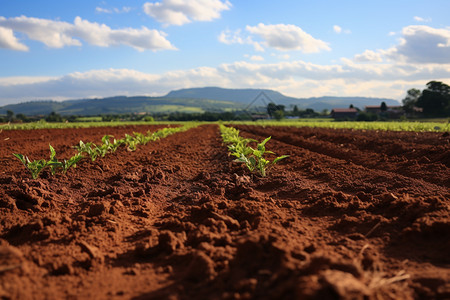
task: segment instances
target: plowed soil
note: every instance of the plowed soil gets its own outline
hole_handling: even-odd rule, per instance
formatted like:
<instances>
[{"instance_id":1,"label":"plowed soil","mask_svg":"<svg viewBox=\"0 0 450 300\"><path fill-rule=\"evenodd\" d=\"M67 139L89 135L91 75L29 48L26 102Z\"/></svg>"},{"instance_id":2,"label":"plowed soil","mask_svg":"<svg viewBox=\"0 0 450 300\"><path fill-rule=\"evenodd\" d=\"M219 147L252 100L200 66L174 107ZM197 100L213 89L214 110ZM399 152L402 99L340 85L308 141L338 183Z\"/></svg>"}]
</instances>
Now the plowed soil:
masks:
<instances>
[{"instance_id":1,"label":"plowed soil","mask_svg":"<svg viewBox=\"0 0 450 300\"><path fill-rule=\"evenodd\" d=\"M52 176L45 171L39 179L33 180L19 161L12 156L13 151L26 154L33 159L49 157L48 143L54 146L60 158L71 157L79 140L98 142L104 134L111 134L120 138L126 133L154 130L159 126L20 131L0 131L0 299L450 299L450 147L448 134L315 129L305 128L238 126L242 135L260 140L271 135L267 149L291 156L271 168L265 178L252 174L241 164L233 162L221 140L217 125L204 125L140 147L133 153L123 148L94 162L85 160L65 175Z\"/></svg>"}]
</instances>

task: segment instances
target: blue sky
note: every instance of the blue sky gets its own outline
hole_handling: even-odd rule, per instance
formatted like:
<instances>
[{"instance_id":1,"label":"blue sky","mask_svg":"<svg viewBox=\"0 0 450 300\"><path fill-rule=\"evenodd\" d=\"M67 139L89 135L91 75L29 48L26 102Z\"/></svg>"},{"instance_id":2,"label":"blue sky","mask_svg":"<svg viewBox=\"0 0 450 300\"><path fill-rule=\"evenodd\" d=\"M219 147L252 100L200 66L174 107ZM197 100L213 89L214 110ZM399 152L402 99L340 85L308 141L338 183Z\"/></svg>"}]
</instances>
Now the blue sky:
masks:
<instances>
[{"instance_id":1,"label":"blue sky","mask_svg":"<svg viewBox=\"0 0 450 300\"><path fill-rule=\"evenodd\" d=\"M333 96L360 96L383 97L401 100L410 88L423 88L428 81L436 79L450 84L450 0L345 1L332 0L302 1L228 0L80 1L12 1L0 0L0 105L40 99L58 100L123 95L163 95L174 89L209 86L229 88L269 88L293 97Z\"/></svg>"}]
</instances>

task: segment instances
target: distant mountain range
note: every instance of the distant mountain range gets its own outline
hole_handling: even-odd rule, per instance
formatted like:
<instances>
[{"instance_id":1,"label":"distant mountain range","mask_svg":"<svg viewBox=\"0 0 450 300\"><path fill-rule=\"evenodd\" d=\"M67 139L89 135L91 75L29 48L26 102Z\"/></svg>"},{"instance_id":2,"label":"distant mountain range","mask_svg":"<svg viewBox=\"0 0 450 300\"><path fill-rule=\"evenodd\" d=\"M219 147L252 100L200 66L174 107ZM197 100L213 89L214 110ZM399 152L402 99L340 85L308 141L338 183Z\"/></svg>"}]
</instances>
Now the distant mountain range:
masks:
<instances>
[{"instance_id":1,"label":"distant mountain range","mask_svg":"<svg viewBox=\"0 0 450 300\"><path fill-rule=\"evenodd\" d=\"M359 97L336 97L300 98L288 97L276 91L264 89L228 89L213 87L182 89L169 92L166 96L156 97L139 96L135 97L120 96L95 99L68 100L59 102L55 101L34 101L0 107L0 114L5 114L8 109L16 114L35 115L44 115L54 112L63 115L91 115L146 112L153 113L186 112L223 111L249 109L266 106L270 102L285 105L287 110L296 105L300 109L311 108L319 112L324 109L345 108L351 104L362 109L369 105L380 105L383 101L388 105L399 105L398 101L392 99Z\"/></svg>"}]
</instances>

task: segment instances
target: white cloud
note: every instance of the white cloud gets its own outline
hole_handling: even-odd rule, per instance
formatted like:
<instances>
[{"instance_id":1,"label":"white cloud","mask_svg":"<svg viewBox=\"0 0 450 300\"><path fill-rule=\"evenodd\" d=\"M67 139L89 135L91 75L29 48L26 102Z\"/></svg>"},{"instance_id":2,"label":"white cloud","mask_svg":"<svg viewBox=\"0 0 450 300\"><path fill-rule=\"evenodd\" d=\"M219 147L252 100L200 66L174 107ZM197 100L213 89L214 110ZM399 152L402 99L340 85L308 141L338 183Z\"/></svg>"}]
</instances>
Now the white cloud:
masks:
<instances>
[{"instance_id":1,"label":"white cloud","mask_svg":"<svg viewBox=\"0 0 450 300\"><path fill-rule=\"evenodd\" d=\"M264 58L262 56L256 55L252 55L251 57L250 55L250 60L255 61L264 61Z\"/></svg>"},{"instance_id":2,"label":"white cloud","mask_svg":"<svg viewBox=\"0 0 450 300\"><path fill-rule=\"evenodd\" d=\"M80 39L93 45L105 47L122 45L126 45L134 48L140 51L147 50L159 50L176 49L166 38L166 34L160 31L149 29L145 27L138 29L131 28L117 29L112 29L108 26L104 24L93 23L76 16L73 24L66 22L20 16L20 17L6 19L0 16L0 25L13 31L21 32L27 35L29 39L39 41L52 48L62 48L66 46L82 46Z\"/></svg>"},{"instance_id":3,"label":"white cloud","mask_svg":"<svg viewBox=\"0 0 450 300\"><path fill-rule=\"evenodd\" d=\"M231 4L229 1L213 0L163 0L159 2L154 3L150 2L146 2L143 6L144 12L151 17L157 20L157 21L166 25L181 25L195 21L209 21L220 18L222 11L231 9Z\"/></svg>"},{"instance_id":4,"label":"white cloud","mask_svg":"<svg viewBox=\"0 0 450 300\"><path fill-rule=\"evenodd\" d=\"M382 97L401 99L408 88L420 87L430 80L437 80L450 83L450 65L436 64L383 63L367 61L361 64L349 59L342 59L339 64L322 65L310 63L301 60L293 61L284 61L276 63L265 63L258 61L239 61L214 67L201 67L185 70L177 70L159 74L150 74L134 70L122 69L111 69L72 73L61 77L54 77L0 78L0 105L15 102L37 99L67 99L91 97L102 97L118 95L163 95L174 89L207 86L214 86L240 88L267 88L277 90L291 96L305 97L329 95L334 96L359 96Z\"/></svg>"},{"instance_id":5,"label":"white cloud","mask_svg":"<svg viewBox=\"0 0 450 300\"><path fill-rule=\"evenodd\" d=\"M450 63L450 28L434 28L422 25L413 25L403 28L402 33L402 37L399 45L385 51L385 56L391 59L406 61L412 63Z\"/></svg>"},{"instance_id":6,"label":"white cloud","mask_svg":"<svg viewBox=\"0 0 450 300\"><path fill-rule=\"evenodd\" d=\"M340 26L336 25L334 25L333 28L334 32L338 33L338 34L342 32L342 28Z\"/></svg>"},{"instance_id":7,"label":"white cloud","mask_svg":"<svg viewBox=\"0 0 450 300\"><path fill-rule=\"evenodd\" d=\"M273 48L284 51L297 50L307 53L314 53L319 52L322 50L331 50L326 42L316 39L302 30L301 28L294 25L279 24L275 25L266 25L261 23L256 26L247 26L246 30L253 34L257 35L263 39L263 44L267 47Z\"/></svg>"},{"instance_id":8,"label":"white cloud","mask_svg":"<svg viewBox=\"0 0 450 300\"><path fill-rule=\"evenodd\" d=\"M219 41L223 43L228 45L235 44L246 44L253 45L255 51L263 52L264 50L260 43L253 41L252 37L250 36L244 37L242 34L240 29L239 29L235 31L234 32L227 29L221 32L218 38Z\"/></svg>"},{"instance_id":9,"label":"white cloud","mask_svg":"<svg viewBox=\"0 0 450 300\"><path fill-rule=\"evenodd\" d=\"M110 14L115 13L119 14L120 13L127 13L131 11L133 9L130 7L125 7L125 6L121 8L111 8L111 9L100 7L96 7L96 9L95 9L97 13L105 13Z\"/></svg>"},{"instance_id":10,"label":"white cloud","mask_svg":"<svg viewBox=\"0 0 450 300\"><path fill-rule=\"evenodd\" d=\"M450 64L450 28L434 28L422 25L413 25L402 28L402 36L399 40L399 44L391 48L374 51L367 49L364 53L355 55L354 59L359 62L368 61L375 61L380 62L384 60L390 60L394 62L399 62L417 64Z\"/></svg>"},{"instance_id":11,"label":"white cloud","mask_svg":"<svg viewBox=\"0 0 450 300\"><path fill-rule=\"evenodd\" d=\"M47 46L53 48L61 48L65 46L81 46L81 42L68 34L69 31L73 29L73 25L69 23L58 21L20 16L21 17L9 18L10 19L2 18L0 20L0 25L11 29L14 31L25 33L28 37L30 39L42 42Z\"/></svg>"},{"instance_id":12,"label":"white cloud","mask_svg":"<svg viewBox=\"0 0 450 300\"><path fill-rule=\"evenodd\" d=\"M413 19L418 22L431 22L431 18L427 18L427 19L417 16L413 16L415 17Z\"/></svg>"},{"instance_id":13,"label":"white cloud","mask_svg":"<svg viewBox=\"0 0 450 300\"><path fill-rule=\"evenodd\" d=\"M0 48L9 49L19 51L28 51L28 47L25 45L19 42L19 40L15 37L13 32L11 29L7 28L0 27Z\"/></svg>"},{"instance_id":14,"label":"white cloud","mask_svg":"<svg viewBox=\"0 0 450 300\"><path fill-rule=\"evenodd\" d=\"M346 34L350 34L351 32L350 30L346 30L342 29L343 28L338 25L334 25L333 27L333 31L338 34L344 33Z\"/></svg>"},{"instance_id":15,"label":"white cloud","mask_svg":"<svg viewBox=\"0 0 450 300\"><path fill-rule=\"evenodd\" d=\"M248 44L253 45L256 51L264 51L264 46L267 47L283 51L301 51L305 53L314 53L319 52L322 50L331 50L327 43L313 37L302 30L301 28L294 25L279 24L275 25L266 25L261 23L256 26L246 26L246 30L252 35L244 36L240 30L232 31L228 30L222 31L218 38L220 42L230 45L231 44ZM255 37L261 38L262 42L255 41Z\"/></svg>"},{"instance_id":16,"label":"white cloud","mask_svg":"<svg viewBox=\"0 0 450 300\"><path fill-rule=\"evenodd\" d=\"M381 53L370 50L366 50L364 53L355 55L354 60L358 62L381 62L383 61Z\"/></svg>"},{"instance_id":17,"label":"white cloud","mask_svg":"<svg viewBox=\"0 0 450 300\"><path fill-rule=\"evenodd\" d=\"M108 9L100 7L96 7L96 12L101 13L109 13L107 14L114 12L110 9Z\"/></svg>"},{"instance_id":18,"label":"white cloud","mask_svg":"<svg viewBox=\"0 0 450 300\"><path fill-rule=\"evenodd\" d=\"M233 44L245 44L246 42L243 37L242 39L241 33L241 30L239 29L233 32L227 29L227 30L222 31L217 39L221 42L228 45Z\"/></svg>"}]
</instances>

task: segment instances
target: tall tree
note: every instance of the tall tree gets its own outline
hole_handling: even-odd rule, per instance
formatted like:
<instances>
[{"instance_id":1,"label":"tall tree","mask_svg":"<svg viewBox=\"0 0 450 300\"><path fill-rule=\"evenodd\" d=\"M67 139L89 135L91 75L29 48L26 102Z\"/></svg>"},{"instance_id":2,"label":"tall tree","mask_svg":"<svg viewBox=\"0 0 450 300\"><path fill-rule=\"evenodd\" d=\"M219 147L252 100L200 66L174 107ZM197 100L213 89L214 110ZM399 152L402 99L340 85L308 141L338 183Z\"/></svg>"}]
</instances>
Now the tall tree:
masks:
<instances>
[{"instance_id":1,"label":"tall tree","mask_svg":"<svg viewBox=\"0 0 450 300\"><path fill-rule=\"evenodd\" d=\"M403 106L403 108L405 112L410 113L414 112L414 107L417 106L417 102L420 96L421 96L421 91L418 89L413 89L415 88L408 90L407 93L406 97L402 100Z\"/></svg>"},{"instance_id":2,"label":"tall tree","mask_svg":"<svg viewBox=\"0 0 450 300\"><path fill-rule=\"evenodd\" d=\"M7 119L9 122L13 121L14 117L14 112L11 110L7 110Z\"/></svg>"},{"instance_id":3,"label":"tall tree","mask_svg":"<svg viewBox=\"0 0 450 300\"><path fill-rule=\"evenodd\" d=\"M427 89L423 90L421 95L417 101L417 106L423 108L424 115L431 116L448 116L450 113L450 86L441 82L437 81L431 81L427 83Z\"/></svg>"},{"instance_id":4,"label":"tall tree","mask_svg":"<svg viewBox=\"0 0 450 300\"><path fill-rule=\"evenodd\" d=\"M273 117L275 116L275 112L279 111L283 112L282 113L284 117L285 106L283 105L276 105L275 103L271 102L267 105L267 113L272 117Z\"/></svg>"},{"instance_id":5,"label":"tall tree","mask_svg":"<svg viewBox=\"0 0 450 300\"><path fill-rule=\"evenodd\" d=\"M380 108L381 112L386 112L387 110L387 106L385 102L383 102L385 101L381 102Z\"/></svg>"},{"instance_id":6,"label":"tall tree","mask_svg":"<svg viewBox=\"0 0 450 300\"><path fill-rule=\"evenodd\" d=\"M277 109L277 105L275 103L271 102L267 105L267 113L272 117Z\"/></svg>"}]
</instances>

